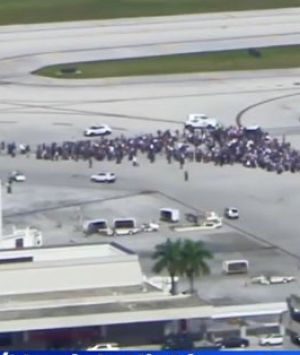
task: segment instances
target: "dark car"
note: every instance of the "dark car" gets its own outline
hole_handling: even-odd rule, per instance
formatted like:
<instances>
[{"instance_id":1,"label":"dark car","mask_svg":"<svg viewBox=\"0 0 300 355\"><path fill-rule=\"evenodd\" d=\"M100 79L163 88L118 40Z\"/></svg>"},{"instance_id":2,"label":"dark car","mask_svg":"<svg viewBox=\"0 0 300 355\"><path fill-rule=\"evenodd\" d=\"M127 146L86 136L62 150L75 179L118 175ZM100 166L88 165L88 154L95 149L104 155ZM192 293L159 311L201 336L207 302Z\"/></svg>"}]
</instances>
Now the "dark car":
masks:
<instances>
[{"instance_id":1,"label":"dark car","mask_svg":"<svg viewBox=\"0 0 300 355\"><path fill-rule=\"evenodd\" d=\"M292 319L297 322L300 322L300 299L299 297L295 295L291 295L287 300L288 308Z\"/></svg>"},{"instance_id":2,"label":"dark car","mask_svg":"<svg viewBox=\"0 0 300 355\"><path fill-rule=\"evenodd\" d=\"M229 348L248 347L249 345L249 340L244 338L238 337L226 337L228 338L223 338L221 341L217 342L217 346L218 345L222 348Z\"/></svg>"},{"instance_id":3,"label":"dark car","mask_svg":"<svg viewBox=\"0 0 300 355\"><path fill-rule=\"evenodd\" d=\"M292 343L298 346L300 346L300 335L294 333L290 335L290 339Z\"/></svg>"}]
</instances>

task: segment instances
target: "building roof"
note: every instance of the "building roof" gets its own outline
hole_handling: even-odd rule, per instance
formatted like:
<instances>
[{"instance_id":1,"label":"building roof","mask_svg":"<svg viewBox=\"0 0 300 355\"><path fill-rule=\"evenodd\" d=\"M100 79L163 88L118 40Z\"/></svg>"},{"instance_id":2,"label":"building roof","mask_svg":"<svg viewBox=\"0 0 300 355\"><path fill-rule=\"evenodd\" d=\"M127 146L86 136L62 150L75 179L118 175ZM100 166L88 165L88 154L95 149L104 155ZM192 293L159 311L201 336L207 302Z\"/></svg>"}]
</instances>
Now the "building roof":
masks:
<instances>
[{"instance_id":1,"label":"building roof","mask_svg":"<svg viewBox=\"0 0 300 355\"><path fill-rule=\"evenodd\" d=\"M118 324L136 322L154 321L172 319L179 319L185 316L192 317L195 313L195 309L201 309L201 315L209 315L208 311L212 307L202 302L196 297L185 295L172 296L158 291L154 291L150 285L150 289L141 290L134 287L130 288L110 289L111 294L107 288L103 294L103 290L95 290L74 291L45 294L22 295L11 297L0 297L0 331L4 332L11 331L64 328L69 327L76 327L105 324Z\"/></svg>"},{"instance_id":2,"label":"building roof","mask_svg":"<svg viewBox=\"0 0 300 355\"><path fill-rule=\"evenodd\" d=\"M195 297L184 295L172 296L161 291L149 284L145 285L138 258L134 253L115 243L96 244L82 244L13 250L0 252L0 331L17 331L33 329L51 329L65 327L75 327L104 324L126 323L140 321L170 319L177 316L181 318L187 312L187 308L193 309L189 315L193 315L195 307L211 308Z\"/></svg>"},{"instance_id":3,"label":"building roof","mask_svg":"<svg viewBox=\"0 0 300 355\"><path fill-rule=\"evenodd\" d=\"M235 318L252 315L279 314L286 311L286 303L259 304L216 307L210 305L202 301L195 296L181 295L173 296L149 289L140 290L136 287L127 288L114 289L98 290L72 291L60 293L15 296L10 300L6 298L0 298L0 332L66 328L118 324L124 324L140 322L148 322L184 319L211 318L217 319L224 318Z\"/></svg>"},{"instance_id":4,"label":"building roof","mask_svg":"<svg viewBox=\"0 0 300 355\"><path fill-rule=\"evenodd\" d=\"M102 244L96 243L94 244L78 244L70 246L61 246L2 251L0 254L0 295L31 294L48 293L72 290L79 290L113 287L140 286L143 284L143 275L137 255L115 243L108 243Z\"/></svg>"},{"instance_id":5,"label":"building roof","mask_svg":"<svg viewBox=\"0 0 300 355\"><path fill-rule=\"evenodd\" d=\"M49 245L44 245L40 247L32 247L16 249L15 248L11 249L0 250L0 261L7 258L11 257L15 258L29 255L34 257L36 261L57 260L65 260L66 258L71 259L75 259L79 258L82 259L89 258L94 256L99 257L115 257L125 255L137 255L131 250L126 248L119 244L115 242L109 243L81 243L71 244Z\"/></svg>"}]
</instances>

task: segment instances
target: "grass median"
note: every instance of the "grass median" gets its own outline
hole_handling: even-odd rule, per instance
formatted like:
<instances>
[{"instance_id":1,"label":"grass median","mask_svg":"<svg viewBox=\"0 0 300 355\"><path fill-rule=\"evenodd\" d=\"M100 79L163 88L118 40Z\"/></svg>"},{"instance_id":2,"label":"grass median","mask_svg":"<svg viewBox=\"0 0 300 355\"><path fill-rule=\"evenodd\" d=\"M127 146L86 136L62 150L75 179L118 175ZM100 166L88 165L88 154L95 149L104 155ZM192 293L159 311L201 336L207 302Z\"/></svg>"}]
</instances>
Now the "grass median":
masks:
<instances>
[{"instance_id":1,"label":"grass median","mask_svg":"<svg viewBox=\"0 0 300 355\"><path fill-rule=\"evenodd\" d=\"M258 49L226 51L163 56L132 59L91 62L73 63L45 67L33 73L36 74L50 77L61 78L79 79L88 78L101 78L149 75L172 74L215 71L250 70L287 68L300 67L300 46L280 46Z\"/></svg>"},{"instance_id":2,"label":"grass median","mask_svg":"<svg viewBox=\"0 0 300 355\"><path fill-rule=\"evenodd\" d=\"M237 11L261 9L296 7L300 7L300 0L0 0L0 25L62 21L101 19L148 16L172 15L210 12L231 11Z\"/></svg>"}]
</instances>

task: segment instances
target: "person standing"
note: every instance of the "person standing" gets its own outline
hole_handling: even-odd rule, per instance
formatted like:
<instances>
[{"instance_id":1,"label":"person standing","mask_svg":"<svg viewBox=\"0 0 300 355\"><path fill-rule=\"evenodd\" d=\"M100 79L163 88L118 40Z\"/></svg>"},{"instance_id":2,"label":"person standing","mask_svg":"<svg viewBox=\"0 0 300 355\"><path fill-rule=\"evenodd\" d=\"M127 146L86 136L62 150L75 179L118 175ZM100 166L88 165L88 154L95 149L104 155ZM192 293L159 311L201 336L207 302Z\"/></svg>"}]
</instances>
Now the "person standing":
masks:
<instances>
[{"instance_id":1,"label":"person standing","mask_svg":"<svg viewBox=\"0 0 300 355\"><path fill-rule=\"evenodd\" d=\"M12 193L12 186L11 181L9 181L6 183L7 193L10 194Z\"/></svg>"},{"instance_id":2,"label":"person standing","mask_svg":"<svg viewBox=\"0 0 300 355\"><path fill-rule=\"evenodd\" d=\"M137 167L138 165L137 157L134 155L132 158L132 163L133 167Z\"/></svg>"},{"instance_id":3,"label":"person standing","mask_svg":"<svg viewBox=\"0 0 300 355\"><path fill-rule=\"evenodd\" d=\"M189 174L187 170L185 170L184 173L184 180L187 181L189 180Z\"/></svg>"},{"instance_id":4,"label":"person standing","mask_svg":"<svg viewBox=\"0 0 300 355\"><path fill-rule=\"evenodd\" d=\"M92 156L89 156L88 160L89 168L92 168L93 166L93 161Z\"/></svg>"}]
</instances>

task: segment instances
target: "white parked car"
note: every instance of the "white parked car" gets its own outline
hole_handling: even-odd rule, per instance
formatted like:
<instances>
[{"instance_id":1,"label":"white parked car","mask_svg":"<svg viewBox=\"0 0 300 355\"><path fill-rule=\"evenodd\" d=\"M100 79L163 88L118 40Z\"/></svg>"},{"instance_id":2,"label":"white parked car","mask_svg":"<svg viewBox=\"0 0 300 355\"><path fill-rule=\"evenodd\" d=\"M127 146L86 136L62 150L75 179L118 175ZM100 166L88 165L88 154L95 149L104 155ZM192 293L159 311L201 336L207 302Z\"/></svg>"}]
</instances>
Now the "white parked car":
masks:
<instances>
[{"instance_id":1,"label":"white parked car","mask_svg":"<svg viewBox=\"0 0 300 355\"><path fill-rule=\"evenodd\" d=\"M215 129L219 127L220 126L219 122L215 119L214 118L210 118L204 114L190 114L187 121L185 121L185 128L188 129L194 129L209 128L213 128Z\"/></svg>"},{"instance_id":2,"label":"white parked car","mask_svg":"<svg viewBox=\"0 0 300 355\"><path fill-rule=\"evenodd\" d=\"M24 182L26 181L26 177L22 172L18 171L12 171L10 175L10 179L11 179L16 182Z\"/></svg>"},{"instance_id":3,"label":"white parked car","mask_svg":"<svg viewBox=\"0 0 300 355\"><path fill-rule=\"evenodd\" d=\"M108 172L104 172L106 173L100 173L91 175L90 180L90 181L94 182L105 183L111 183L115 182L116 178L116 175L114 173Z\"/></svg>"},{"instance_id":4,"label":"white parked car","mask_svg":"<svg viewBox=\"0 0 300 355\"><path fill-rule=\"evenodd\" d=\"M148 222L150 223L145 223L141 225L141 231L146 232L157 232L159 231L159 227L160 227L158 223L152 222Z\"/></svg>"},{"instance_id":5,"label":"white parked car","mask_svg":"<svg viewBox=\"0 0 300 355\"><path fill-rule=\"evenodd\" d=\"M259 345L264 346L268 346L282 345L284 340L282 335L278 334L270 334L272 335L268 335L265 337L260 338L259 343Z\"/></svg>"},{"instance_id":6,"label":"white parked car","mask_svg":"<svg viewBox=\"0 0 300 355\"><path fill-rule=\"evenodd\" d=\"M224 212L224 216L229 219L238 219L239 217L239 212L237 208L233 207L227 207Z\"/></svg>"},{"instance_id":7,"label":"white parked car","mask_svg":"<svg viewBox=\"0 0 300 355\"><path fill-rule=\"evenodd\" d=\"M266 277L268 276L260 275L262 276L254 277L251 280L252 283L257 283L263 285L282 284L290 283L291 282L295 281L295 277L291 276L272 276Z\"/></svg>"},{"instance_id":8,"label":"white parked car","mask_svg":"<svg viewBox=\"0 0 300 355\"><path fill-rule=\"evenodd\" d=\"M105 343L103 344L97 344L93 346L86 349L88 351L105 351L120 350L119 344L115 343Z\"/></svg>"},{"instance_id":9,"label":"white parked car","mask_svg":"<svg viewBox=\"0 0 300 355\"><path fill-rule=\"evenodd\" d=\"M103 125L96 126L92 126L86 129L85 128L84 134L85 136L90 137L97 136L101 136L110 135L112 132L111 128L107 125L105 124L101 124Z\"/></svg>"}]
</instances>

